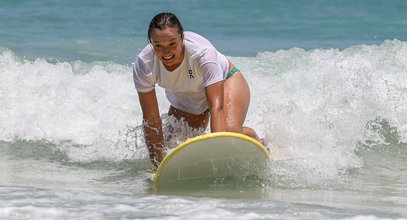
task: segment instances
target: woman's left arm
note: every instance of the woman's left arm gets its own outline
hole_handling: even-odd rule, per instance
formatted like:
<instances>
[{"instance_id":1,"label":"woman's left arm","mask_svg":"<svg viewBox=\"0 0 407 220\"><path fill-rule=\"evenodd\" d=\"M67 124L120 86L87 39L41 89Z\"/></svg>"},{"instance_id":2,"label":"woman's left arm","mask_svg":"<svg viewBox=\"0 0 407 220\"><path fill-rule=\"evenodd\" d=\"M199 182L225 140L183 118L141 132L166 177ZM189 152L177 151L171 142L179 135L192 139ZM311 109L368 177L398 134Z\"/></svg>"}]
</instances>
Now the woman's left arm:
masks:
<instances>
[{"instance_id":1,"label":"woman's left arm","mask_svg":"<svg viewBox=\"0 0 407 220\"><path fill-rule=\"evenodd\" d=\"M226 127L226 121L224 113L224 81L220 81L220 82L215 83L206 87L205 89L206 97L209 106L211 117L210 122L211 132L220 132L225 131Z\"/></svg>"}]
</instances>

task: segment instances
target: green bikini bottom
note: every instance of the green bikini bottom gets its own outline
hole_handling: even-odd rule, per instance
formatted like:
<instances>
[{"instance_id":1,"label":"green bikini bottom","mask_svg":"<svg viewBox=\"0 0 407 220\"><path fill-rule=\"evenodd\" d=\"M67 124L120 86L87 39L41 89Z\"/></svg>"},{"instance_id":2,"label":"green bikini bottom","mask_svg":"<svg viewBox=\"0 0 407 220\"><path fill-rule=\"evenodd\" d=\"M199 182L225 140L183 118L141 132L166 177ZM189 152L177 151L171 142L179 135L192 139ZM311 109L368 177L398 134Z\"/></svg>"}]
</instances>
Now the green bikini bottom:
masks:
<instances>
[{"instance_id":1,"label":"green bikini bottom","mask_svg":"<svg viewBox=\"0 0 407 220\"><path fill-rule=\"evenodd\" d=\"M230 78L235 72L239 71L240 73L240 70L238 68L234 67L228 74L226 79Z\"/></svg>"}]
</instances>

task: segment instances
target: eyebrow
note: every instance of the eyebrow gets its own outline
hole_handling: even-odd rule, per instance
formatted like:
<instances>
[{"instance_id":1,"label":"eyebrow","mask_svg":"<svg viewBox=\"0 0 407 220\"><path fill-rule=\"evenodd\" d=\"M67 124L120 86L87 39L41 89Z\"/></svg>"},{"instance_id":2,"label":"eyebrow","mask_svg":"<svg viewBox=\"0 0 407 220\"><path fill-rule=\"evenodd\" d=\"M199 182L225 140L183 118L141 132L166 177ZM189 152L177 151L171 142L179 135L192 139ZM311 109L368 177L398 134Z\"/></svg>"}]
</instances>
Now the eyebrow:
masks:
<instances>
[{"instance_id":1,"label":"eyebrow","mask_svg":"<svg viewBox=\"0 0 407 220\"><path fill-rule=\"evenodd\" d=\"M176 40L178 38L174 38L169 41L170 42ZM161 43L158 41L151 41L155 43Z\"/></svg>"}]
</instances>

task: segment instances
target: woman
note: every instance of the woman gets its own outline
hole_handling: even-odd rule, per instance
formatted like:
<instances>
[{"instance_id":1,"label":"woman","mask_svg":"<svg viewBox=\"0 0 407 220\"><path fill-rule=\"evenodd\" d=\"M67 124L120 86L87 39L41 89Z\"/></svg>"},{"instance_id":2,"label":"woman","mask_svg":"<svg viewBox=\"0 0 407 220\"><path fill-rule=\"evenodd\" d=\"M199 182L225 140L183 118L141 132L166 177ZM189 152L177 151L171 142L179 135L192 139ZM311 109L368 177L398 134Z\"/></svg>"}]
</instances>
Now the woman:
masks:
<instances>
[{"instance_id":1,"label":"woman","mask_svg":"<svg viewBox=\"0 0 407 220\"><path fill-rule=\"evenodd\" d=\"M229 131L244 134L260 141L256 133L253 129L243 126L250 100L250 93L248 85L242 74L225 56L218 52L210 42L198 34L191 32L185 32L177 17L171 13L160 13L151 20L148 31L149 44L141 51L133 65L133 76L143 114L143 127L151 161L156 167L163 159L163 140L162 125L155 90L155 83L165 89L166 95L171 105L167 114L178 119L184 119L191 128L198 129L205 129L210 121L211 132Z\"/></svg>"}]
</instances>

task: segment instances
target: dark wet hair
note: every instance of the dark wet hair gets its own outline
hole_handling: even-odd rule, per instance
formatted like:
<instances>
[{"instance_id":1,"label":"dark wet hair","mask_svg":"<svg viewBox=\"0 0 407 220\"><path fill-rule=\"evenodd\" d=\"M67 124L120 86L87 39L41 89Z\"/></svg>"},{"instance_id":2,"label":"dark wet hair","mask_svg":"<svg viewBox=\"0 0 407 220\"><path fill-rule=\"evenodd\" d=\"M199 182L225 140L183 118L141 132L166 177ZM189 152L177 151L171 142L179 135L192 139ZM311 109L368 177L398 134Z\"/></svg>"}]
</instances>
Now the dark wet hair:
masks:
<instances>
[{"instance_id":1,"label":"dark wet hair","mask_svg":"<svg viewBox=\"0 0 407 220\"><path fill-rule=\"evenodd\" d=\"M161 30L162 30L168 27L178 27L178 31L180 35L181 34L183 33L183 28L180 22L176 16L175 14L166 12L162 12L164 13L160 13L154 16L149 25L148 32L148 39L150 43L150 41L151 33L154 28Z\"/></svg>"}]
</instances>

